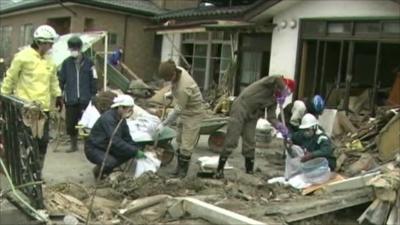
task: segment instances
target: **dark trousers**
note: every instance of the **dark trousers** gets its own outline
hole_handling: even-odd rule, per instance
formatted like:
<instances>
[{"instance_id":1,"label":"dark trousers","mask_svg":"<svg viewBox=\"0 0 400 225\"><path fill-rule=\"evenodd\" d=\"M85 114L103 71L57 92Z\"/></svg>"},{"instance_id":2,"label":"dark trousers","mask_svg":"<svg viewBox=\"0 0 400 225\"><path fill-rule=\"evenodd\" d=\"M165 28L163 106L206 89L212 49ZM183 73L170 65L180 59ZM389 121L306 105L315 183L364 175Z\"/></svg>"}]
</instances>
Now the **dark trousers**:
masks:
<instances>
[{"instance_id":1,"label":"dark trousers","mask_svg":"<svg viewBox=\"0 0 400 225\"><path fill-rule=\"evenodd\" d=\"M40 168L40 170L42 170L44 165L45 156L47 152L47 149L49 141L49 131L50 127L49 122L49 113L47 112L45 113L47 118L46 118L43 129L43 136L40 138L34 138L34 140L37 144L39 153L38 155L38 159Z\"/></svg>"},{"instance_id":2,"label":"dark trousers","mask_svg":"<svg viewBox=\"0 0 400 225\"><path fill-rule=\"evenodd\" d=\"M105 157L106 157L106 152L100 149L94 147L87 144L85 144L85 154L87 158L90 162L99 166L101 166ZM125 158L117 157L111 154L108 154L104 164L103 174L107 175L111 173L113 169L119 166L127 161L132 158Z\"/></svg>"},{"instance_id":3,"label":"dark trousers","mask_svg":"<svg viewBox=\"0 0 400 225\"><path fill-rule=\"evenodd\" d=\"M227 131L224 143L224 148L220 155L225 158L228 158L233 151L237 148L240 137L242 137L242 155L247 158L255 158L255 133L257 121L257 118L252 118L248 115L247 110L241 103L235 102L232 106L230 114L230 118L227 127Z\"/></svg>"},{"instance_id":4,"label":"dark trousers","mask_svg":"<svg viewBox=\"0 0 400 225\"><path fill-rule=\"evenodd\" d=\"M66 131L68 135L72 136L76 136L78 133L77 129L75 127L78 123L83 113L87 106L87 104L75 104L73 105L66 105Z\"/></svg>"}]
</instances>

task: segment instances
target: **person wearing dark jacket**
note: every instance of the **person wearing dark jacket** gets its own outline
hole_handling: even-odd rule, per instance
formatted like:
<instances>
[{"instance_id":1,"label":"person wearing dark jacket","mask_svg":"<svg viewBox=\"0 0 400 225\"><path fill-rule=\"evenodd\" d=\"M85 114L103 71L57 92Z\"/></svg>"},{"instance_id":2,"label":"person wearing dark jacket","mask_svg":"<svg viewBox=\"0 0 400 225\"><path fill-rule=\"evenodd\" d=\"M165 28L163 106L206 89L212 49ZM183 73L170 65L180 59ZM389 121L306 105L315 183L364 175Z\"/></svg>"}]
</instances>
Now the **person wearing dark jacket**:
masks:
<instances>
[{"instance_id":1,"label":"person wearing dark jacket","mask_svg":"<svg viewBox=\"0 0 400 225\"><path fill-rule=\"evenodd\" d=\"M301 124L298 131L293 133L291 140L294 145L299 145L304 151L304 155L301 159L301 162L305 162L318 157L322 157L327 159L330 167L331 171L334 171L336 167L336 159L333 153L333 147L330 139L329 138L318 125L318 121L314 115L307 113L302 119Z\"/></svg>"},{"instance_id":2,"label":"person wearing dark jacket","mask_svg":"<svg viewBox=\"0 0 400 225\"><path fill-rule=\"evenodd\" d=\"M85 154L88 160L97 165L93 170L95 178L99 177L100 168L104 160L104 168L101 177L106 176L112 172L114 168L134 157L139 158L145 157L143 152L140 149L144 146L139 145L132 140L126 120L126 118L132 114L134 105L134 100L129 95L122 95L115 98L110 110L104 112L96 122L92 128L88 138L85 143ZM106 153L111 137L112 137L111 145L108 155L106 159ZM121 119L122 121L118 128L117 127ZM114 130L116 130L113 137Z\"/></svg>"},{"instance_id":3,"label":"person wearing dark jacket","mask_svg":"<svg viewBox=\"0 0 400 225\"><path fill-rule=\"evenodd\" d=\"M71 148L66 152L72 152L77 151L78 147L77 142L77 131L75 127L92 97L96 95L97 90L96 85L97 75L94 64L91 59L83 55L81 51L82 47L82 41L78 36L73 36L68 41L68 47L71 52L71 56L64 60L61 66L61 70L59 72L59 81L62 92L63 90L64 101L66 108L66 130L71 140Z\"/></svg>"}]
</instances>

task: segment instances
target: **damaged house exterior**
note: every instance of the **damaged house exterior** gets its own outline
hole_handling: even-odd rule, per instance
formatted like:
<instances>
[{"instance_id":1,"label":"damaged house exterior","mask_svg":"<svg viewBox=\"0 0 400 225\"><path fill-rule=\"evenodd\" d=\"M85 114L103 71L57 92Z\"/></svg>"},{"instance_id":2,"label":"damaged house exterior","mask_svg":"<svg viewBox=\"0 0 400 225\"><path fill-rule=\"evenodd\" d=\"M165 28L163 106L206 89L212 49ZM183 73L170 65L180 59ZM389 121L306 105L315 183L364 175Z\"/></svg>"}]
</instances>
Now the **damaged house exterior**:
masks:
<instances>
[{"instance_id":1,"label":"damaged house exterior","mask_svg":"<svg viewBox=\"0 0 400 225\"><path fill-rule=\"evenodd\" d=\"M269 0L267 1L247 1L241 5L220 7L207 6L171 12L159 15L155 18L162 24L156 29L158 34L163 35L162 60L172 57L182 65L190 68L195 79L204 90L210 89L227 68L227 62L237 56L237 67L235 81L235 94L252 82L268 74L284 74L295 78L298 82L296 98L308 97L318 93L328 99L328 105L347 109L352 97L367 92L372 105L378 102L381 96L385 97L396 79L395 72L399 65L397 57L400 53L400 5L398 1L392 0L373 1L369 0L335 0L319 1L297 0Z\"/></svg>"},{"instance_id":2,"label":"damaged house exterior","mask_svg":"<svg viewBox=\"0 0 400 225\"><path fill-rule=\"evenodd\" d=\"M151 17L164 11L158 6L164 1L130 1L116 0L112 1L102 0L52 1L54 0L1 0L0 11L0 37L1 41L0 52L0 57L5 59L7 65L20 47L31 43L32 39L32 34L36 27L42 24L48 24L54 27L59 35L76 32L107 31L109 36L108 41L108 47L109 51L113 51L118 48L124 49L123 60L126 65L141 77L146 80L151 78L155 74L157 66L159 62L159 46L161 43L156 37L153 32L143 32L143 28L152 24ZM103 49L103 46L98 46L99 49Z\"/></svg>"}]
</instances>

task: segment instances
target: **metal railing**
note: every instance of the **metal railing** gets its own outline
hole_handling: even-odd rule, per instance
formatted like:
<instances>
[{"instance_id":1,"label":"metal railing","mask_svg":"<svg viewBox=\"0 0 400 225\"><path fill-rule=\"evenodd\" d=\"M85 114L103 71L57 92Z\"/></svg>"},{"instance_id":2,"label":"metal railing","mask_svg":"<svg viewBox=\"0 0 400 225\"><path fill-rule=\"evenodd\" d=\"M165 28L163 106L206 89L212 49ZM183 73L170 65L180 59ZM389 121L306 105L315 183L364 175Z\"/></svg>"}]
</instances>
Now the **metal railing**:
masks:
<instances>
[{"instance_id":1,"label":"metal railing","mask_svg":"<svg viewBox=\"0 0 400 225\"><path fill-rule=\"evenodd\" d=\"M6 167L14 186L19 186L19 190L28 198L31 205L36 208L43 208L43 197L41 181L41 170L39 160L39 151L37 142L32 136L31 129L24 124L22 115L25 102L15 97L0 95L0 106L1 130L3 137Z\"/></svg>"}]
</instances>

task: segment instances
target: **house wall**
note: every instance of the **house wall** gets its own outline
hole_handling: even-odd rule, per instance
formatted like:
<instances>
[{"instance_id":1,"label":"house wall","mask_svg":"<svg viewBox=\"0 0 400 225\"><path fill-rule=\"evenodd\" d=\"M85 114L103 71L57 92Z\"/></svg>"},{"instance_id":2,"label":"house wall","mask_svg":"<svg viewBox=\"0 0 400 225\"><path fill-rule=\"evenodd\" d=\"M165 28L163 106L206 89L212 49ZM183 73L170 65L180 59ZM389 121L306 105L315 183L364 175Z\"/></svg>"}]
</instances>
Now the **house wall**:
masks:
<instances>
[{"instance_id":1,"label":"house wall","mask_svg":"<svg viewBox=\"0 0 400 225\"><path fill-rule=\"evenodd\" d=\"M2 17L0 21L0 26L12 26L12 54L16 53L19 47L20 31L21 25L28 24L33 24L34 28L47 22L48 18L71 17L71 21L70 32L84 32L85 18L90 18L94 21L93 26L93 30L104 30L117 34L117 39L116 43L108 46L110 51L122 46L124 50L124 62L138 75L146 80L151 78L155 72L159 62L159 57L154 57L153 53L155 32L145 32L144 27L151 25L151 21L143 17L129 15L107 10L79 5L72 5L67 6L76 13L76 15L58 6L54 7L40 8L42 9ZM103 43L95 47L102 50ZM127 33L125 37L125 25Z\"/></svg>"},{"instance_id":2,"label":"house wall","mask_svg":"<svg viewBox=\"0 0 400 225\"><path fill-rule=\"evenodd\" d=\"M288 27L281 29L277 26L274 30L272 37L270 68L269 73L272 74L283 74L294 77L295 69L299 29L299 20L306 18L322 18L327 17L332 18L349 17L353 18L362 17L388 17L399 16L400 8L400 4L387 0L373 1L375 0L326 0L322 1L304 1L295 5L292 7L275 15L273 20L276 25L283 21L295 20L297 23L296 27L292 29Z\"/></svg>"}]
</instances>

